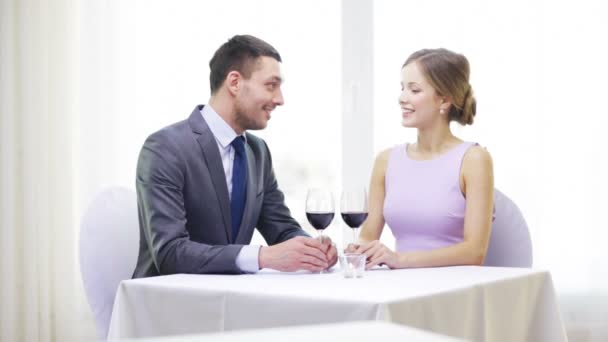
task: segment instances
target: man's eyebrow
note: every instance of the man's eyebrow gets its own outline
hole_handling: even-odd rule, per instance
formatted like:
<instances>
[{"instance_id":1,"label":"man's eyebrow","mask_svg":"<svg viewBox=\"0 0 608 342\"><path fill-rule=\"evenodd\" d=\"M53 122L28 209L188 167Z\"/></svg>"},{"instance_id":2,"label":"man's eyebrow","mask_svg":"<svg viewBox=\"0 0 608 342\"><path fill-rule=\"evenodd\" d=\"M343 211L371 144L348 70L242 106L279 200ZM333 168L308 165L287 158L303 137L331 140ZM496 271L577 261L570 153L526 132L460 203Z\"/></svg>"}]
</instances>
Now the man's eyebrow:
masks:
<instances>
[{"instance_id":1,"label":"man's eyebrow","mask_svg":"<svg viewBox=\"0 0 608 342\"><path fill-rule=\"evenodd\" d=\"M273 76L267 81L272 81L280 83L284 82L283 81L283 79L281 77L277 76Z\"/></svg>"}]
</instances>

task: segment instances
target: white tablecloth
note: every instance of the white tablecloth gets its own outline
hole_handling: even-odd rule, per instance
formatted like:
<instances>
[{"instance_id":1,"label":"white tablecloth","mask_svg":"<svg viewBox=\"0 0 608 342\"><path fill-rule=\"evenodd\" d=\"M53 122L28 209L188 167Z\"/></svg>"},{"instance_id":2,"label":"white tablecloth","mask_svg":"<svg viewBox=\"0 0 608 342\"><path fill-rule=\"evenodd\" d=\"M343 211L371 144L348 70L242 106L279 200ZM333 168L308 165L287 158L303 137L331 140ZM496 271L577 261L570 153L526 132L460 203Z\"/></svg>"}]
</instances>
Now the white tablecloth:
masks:
<instances>
[{"instance_id":1,"label":"white tablecloth","mask_svg":"<svg viewBox=\"0 0 608 342\"><path fill-rule=\"evenodd\" d=\"M339 272L323 274L263 272L251 275L176 275L123 281L118 289L109 334L110 339L224 331L370 320L387 321L455 337L479 341L567 341L556 302L554 290L549 272L526 269L463 266L453 267L396 270L381 269L369 271L361 279L344 279Z\"/></svg>"},{"instance_id":2,"label":"white tablecloth","mask_svg":"<svg viewBox=\"0 0 608 342\"><path fill-rule=\"evenodd\" d=\"M272 342L276 341L301 342L336 342L401 341L432 342L461 342L466 341L387 322L373 321L359 321L353 322L307 326L263 329L218 333L161 337L154 338L134 339L130 341L137 342L230 342L257 341Z\"/></svg>"}]
</instances>

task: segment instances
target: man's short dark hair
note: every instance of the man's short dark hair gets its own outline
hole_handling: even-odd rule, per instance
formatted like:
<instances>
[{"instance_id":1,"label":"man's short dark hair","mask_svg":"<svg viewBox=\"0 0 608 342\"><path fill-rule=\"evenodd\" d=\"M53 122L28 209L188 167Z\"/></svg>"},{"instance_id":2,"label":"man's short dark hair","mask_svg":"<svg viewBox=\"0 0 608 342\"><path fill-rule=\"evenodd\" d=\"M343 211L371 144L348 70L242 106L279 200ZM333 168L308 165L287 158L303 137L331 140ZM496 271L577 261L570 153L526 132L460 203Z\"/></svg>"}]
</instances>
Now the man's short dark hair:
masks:
<instances>
[{"instance_id":1,"label":"man's short dark hair","mask_svg":"<svg viewBox=\"0 0 608 342\"><path fill-rule=\"evenodd\" d=\"M280 56L276 49L266 42L260 39L250 35L236 35L220 47L215 53L209 63L210 69L210 86L211 94L213 94L219 89L229 72L233 71L237 71L247 79L251 76L255 64L255 60L259 57L264 56L271 57L280 62L282 61Z\"/></svg>"}]
</instances>

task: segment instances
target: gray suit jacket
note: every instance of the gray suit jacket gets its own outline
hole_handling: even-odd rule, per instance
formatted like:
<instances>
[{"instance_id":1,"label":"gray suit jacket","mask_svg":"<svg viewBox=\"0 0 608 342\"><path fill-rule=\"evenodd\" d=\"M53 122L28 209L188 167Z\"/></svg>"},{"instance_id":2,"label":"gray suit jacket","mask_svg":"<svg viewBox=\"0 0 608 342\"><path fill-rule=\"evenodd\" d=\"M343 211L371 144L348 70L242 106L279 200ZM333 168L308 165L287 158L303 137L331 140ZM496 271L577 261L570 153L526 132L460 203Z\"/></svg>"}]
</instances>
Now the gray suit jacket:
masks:
<instances>
[{"instance_id":1,"label":"gray suit jacket","mask_svg":"<svg viewBox=\"0 0 608 342\"><path fill-rule=\"evenodd\" d=\"M247 142L246 149L248 168L246 204L240 229L236 237L231 236L231 225L230 204L225 175L216 141L200 112L203 106L198 105L188 119L164 128L148 137L141 150L138 161L136 182L140 230L140 244L138 261L133 278L179 273L242 273L234 262L243 245L250 243L254 229L258 228L270 246L300 235L307 236L285 206L283 193L279 190L273 170L270 153L265 142L252 134L246 133Z\"/></svg>"}]
</instances>

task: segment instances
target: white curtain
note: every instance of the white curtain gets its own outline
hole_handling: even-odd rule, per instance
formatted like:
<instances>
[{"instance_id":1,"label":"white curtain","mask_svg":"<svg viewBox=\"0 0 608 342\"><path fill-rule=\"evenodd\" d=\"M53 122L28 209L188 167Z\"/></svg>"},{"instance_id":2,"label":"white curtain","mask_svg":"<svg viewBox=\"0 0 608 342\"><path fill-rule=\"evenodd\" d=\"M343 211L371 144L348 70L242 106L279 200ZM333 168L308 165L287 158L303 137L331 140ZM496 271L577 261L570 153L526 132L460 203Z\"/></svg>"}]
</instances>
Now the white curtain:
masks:
<instances>
[{"instance_id":1,"label":"white curtain","mask_svg":"<svg viewBox=\"0 0 608 342\"><path fill-rule=\"evenodd\" d=\"M74 196L74 165L73 154L78 105L79 63L78 53L79 1L57 0L51 3L44 0L1 0L0 11L0 203L0 341L72 341L93 336L89 311L84 298L78 270L76 245L77 213L73 210Z\"/></svg>"}]
</instances>

